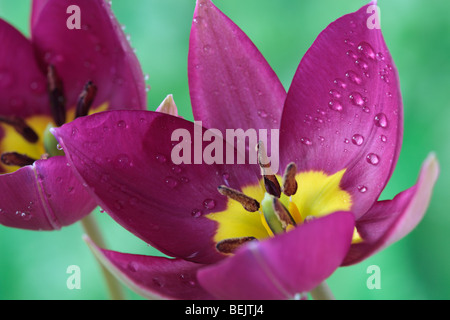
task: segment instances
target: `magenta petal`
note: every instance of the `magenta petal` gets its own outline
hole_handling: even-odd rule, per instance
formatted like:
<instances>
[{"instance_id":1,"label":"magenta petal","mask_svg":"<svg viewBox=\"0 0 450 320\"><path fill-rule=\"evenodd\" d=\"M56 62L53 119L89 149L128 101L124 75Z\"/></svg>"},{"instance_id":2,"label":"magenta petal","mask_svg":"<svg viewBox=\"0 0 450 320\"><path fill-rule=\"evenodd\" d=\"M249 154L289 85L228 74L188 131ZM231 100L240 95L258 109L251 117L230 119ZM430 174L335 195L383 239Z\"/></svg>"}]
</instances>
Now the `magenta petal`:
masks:
<instances>
[{"instance_id":1,"label":"magenta petal","mask_svg":"<svg viewBox=\"0 0 450 320\"><path fill-rule=\"evenodd\" d=\"M106 102L110 102L109 109L146 109L145 80L138 61L119 24L116 20L107 1L101 0L36 0L33 6L32 21L32 41L36 48L44 68L49 64L54 65L59 75L63 80L68 107L74 107L80 93L87 82L92 81L97 85L98 91L94 104L94 108ZM68 7L73 5L79 6L81 14L81 22L80 29L68 29L67 24L72 12L67 13Z\"/></svg>"},{"instance_id":2,"label":"magenta petal","mask_svg":"<svg viewBox=\"0 0 450 320\"><path fill-rule=\"evenodd\" d=\"M0 53L0 114L4 116L13 115L25 118L31 115L40 114L49 114L50 110L48 100L46 79L36 62L34 52L30 41L23 36L20 32L6 22L0 19L0 42L2 46Z\"/></svg>"},{"instance_id":3,"label":"magenta petal","mask_svg":"<svg viewBox=\"0 0 450 320\"><path fill-rule=\"evenodd\" d=\"M241 249L232 257L212 266L199 270L198 277L200 284L211 293L222 299L292 299L301 293L309 292L331 275L342 262L350 246L354 225L354 218L352 213L346 212L338 212L312 221L300 226L289 232L261 242L253 242Z\"/></svg>"},{"instance_id":4,"label":"magenta petal","mask_svg":"<svg viewBox=\"0 0 450 320\"><path fill-rule=\"evenodd\" d=\"M89 246L99 261L114 275L132 289L144 297L152 299L170 299L197 300L214 299L198 283L196 277L197 270L204 265L189 262L181 259L170 259L166 258L122 253L98 248L88 237L86 240Z\"/></svg>"},{"instance_id":5,"label":"magenta petal","mask_svg":"<svg viewBox=\"0 0 450 320\"><path fill-rule=\"evenodd\" d=\"M430 155L424 163L417 182L414 186L400 193L392 200L381 201L376 203L367 213L356 222L357 229L364 241L360 243L352 245L348 255L344 261L344 265L349 265L357 263L375 253L379 251L402 238L412 231L422 219L426 211L431 198L433 188L439 173L439 165L434 155Z\"/></svg>"},{"instance_id":6,"label":"magenta petal","mask_svg":"<svg viewBox=\"0 0 450 320\"><path fill-rule=\"evenodd\" d=\"M236 25L208 0L199 0L196 7L191 31L188 64L189 85L194 117L197 121L203 121L206 128L215 128L221 130L240 128L244 129L279 128L281 112L286 95L284 88L267 62L248 37Z\"/></svg>"},{"instance_id":7,"label":"magenta petal","mask_svg":"<svg viewBox=\"0 0 450 320\"><path fill-rule=\"evenodd\" d=\"M224 257L216 251L213 239L216 229L216 223L203 215L224 210L228 199L218 193L217 186L225 184L237 189L248 183L259 184L257 173L259 170L258 166L205 164L200 151L200 160L204 164L194 164L198 148L204 152L204 146L195 141L203 134L205 129L183 119L158 112L142 111L112 111L81 118L54 130L57 137L74 169L98 199L100 204L117 222L142 239L168 255L204 263L215 261ZM181 130L191 137L192 164L173 164L172 151L178 152L179 137L172 140L172 135L175 130Z\"/></svg>"},{"instance_id":8,"label":"magenta petal","mask_svg":"<svg viewBox=\"0 0 450 320\"><path fill-rule=\"evenodd\" d=\"M91 197L78 181L68 167L64 157L54 157L47 160L36 161L33 166L26 166L12 173L0 175L0 192L1 196L0 207L0 224L11 227L32 230L54 230L71 224L79 220L91 212L97 206Z\"/></svg>"},{"instance_id":9,"label":"magenta petal","mask_svg":"<svg viewBox=\"0 0 450 320\"><path fill-rule=\"evenodd\" d=\"M341 186L352 194L353 205L352 210L357 217L361 216L376 200L390 177L398 158L402 140L402 104L397 73L380 29L372 29L368 27L368 20L374 13L365 6L358 11L344 16L329 25L318 37L301 61L288 94L282 119L281 129L280 156L285 165L294 160L300 170L323 170L328 173L333 173L346 168L347 172L344 177Z\"/></svg>"}]
</instances>

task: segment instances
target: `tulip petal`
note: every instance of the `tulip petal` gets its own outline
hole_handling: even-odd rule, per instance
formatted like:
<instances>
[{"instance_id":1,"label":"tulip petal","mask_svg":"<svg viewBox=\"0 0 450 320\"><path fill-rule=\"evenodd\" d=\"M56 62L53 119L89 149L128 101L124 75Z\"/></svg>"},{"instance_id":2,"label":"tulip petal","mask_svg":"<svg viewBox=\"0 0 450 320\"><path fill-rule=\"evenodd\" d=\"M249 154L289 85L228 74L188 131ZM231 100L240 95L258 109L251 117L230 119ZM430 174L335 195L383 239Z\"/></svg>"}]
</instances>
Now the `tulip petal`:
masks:
<instances>
[{"instance_id":1,"label":"tulip petal","mask_svg":"<svg viewBox=\"0 0 450 320\"><path fill-rule=\"evenodd\" d=\"M354 218L351 212L338 212L324 217L315 219L291 231L262 242L252 242L239 250L234 256L215 265L203 268L198 273L198 279L201 285L209 292L221 299L292 299L302 293L309 292L330 276L343 260L349 249L354 226Z\"/></svg>"},{"instance_id":2,"label":"tulip petal","mask_svg":"<svg viewBox=\"0 0 450 320\"><path fill-rule=\"evenodd\" d=\"M110 272L124 283L130 288L145 298L156 299L209 300L214 298L198 284L196 277L197 270L203 266L203 265L186 261L181 259L170 259L163 257L158 257L123 253L102 249L95 245L90 238L85 237L85 240L96 257Z\"/></svg>"},{"instance_id":3,"label":"tulip petal","mask_svg":"<svg viewBox=\"0 0 450 320\"><path fill-rule=\"evenodd\" d=\"M109 109L146 109L145 79L138 61L119 24L116 20L107 1L99 0L37 0L33 2L32 27L31 31L33 44L36 48L44 68L52 63L63 82L68 108L74 107L86 83L91 80L98 88L97 95L92 107L94 109L109 101ZM68 9L78 5L80 16L80 29L72 29L76 12Z\"/></svg>"},{"instance_id":4,"label":"tulip petal","mask_svg":"<svg viewBox=\"0 0 450 320\"><path fill-rule=\"evenodd\" d=\"M439 174L439 165L433 153L427 158L422 167L417 183L412 187L398 194L393 200L379 201L362 217L356 223L357 229L364 242L353 244L344 262L344 265L349 265L357 263L363 260L393 243L399 240L411 232L418 224L422 219L425 214L431 198L433 188Z\"/></svg>"},{"instance_id":5,"label":"tulip petal","mask_svg":"<svg viewBox=\"0 0 450 320\"><path fill-rule=\"evenodd\" d=\"M226 208L227 198L222 196L217 190L218 186L228 183L232 188L239 190L248 183L258 184L259 166L207 163L203 153L207 147L201 140L205 129L196 124L164 113L145 111L111 111L80 118L53 131L64 150L73 168L98 199L101 206L120 224L140 238L168 255L204 263L216 261L224 257L215 250L215 245L212 239L217 228L216 223L204 216L210 213L222 211ZM178 162L180 140L189 142L183 148L182 154L188 155L189 161ZM217 135L214 141L221 143L221 147L216 149L216 154L229 155L229 151L219 148L229 149ZM230 154L237 155L233 148ZM182 140L178 134L185 135Z\"/></svg>"},{"instance_id":6,"label":"tulip petal","mask_svg":"<svg viewBox=\"0 0 450 320\"><path fill-rule=\"evenodd\" d=\"M381 193L390 177L397 161L401 145L403 128L402 119L402 104L397 73L380 29L374 28L371 24L376 6L369 4L358 11L344 16L329 25L318 37L301 61L288 94L282 118L280 137L281 160L285 166L292 161L296 163L300 171L317 170L331 174L347 168L341 186L352 194L353 205L352 210L358 218L371 207Z\"/></svg>"},{"instance_id":7,"label":"tulip petal","mask_svg":"<svg viewBox=\"0 0 450 320\"><path fill-rule=\"evenodd\" d=\"M208 0L197 0L191 32L188 65L189 86L194 118L199 121L203 121L206 128L217 128L223 132L227 129L240 128L244 129L279 128L281 113L286 93L280 81L265 59L244 32Z\"/></svg>"},{"instance_id":8,"label":"tulip petal","mask_svg":"<svg viewBox=\"0 0 450 320\"><path fill-rule=\"evenodd\" d=\"M36 161L34 165L24 167L12 173L0 175L0 192L1 196L0 215L0 224L10 227L32 230L54 230L71 224L79 220L88 214L95 208L96 204L93 199L83 187L67 165L66 157L53 157L47 160Z\"/></svg>"},{"instance_id":9,"label":"tulip petal","mask_svg":"<svg viewBox=\"0 0 450 320\"><path fill-rule=\"evenodd\" d=\"M4 49L0 51L0 114L3 116L10 116L14 115L19 117L24 118L37 114L50 114L50 109L48 100L46 79L36 62L34 52L30 41L24 37L21 33L5 21L0 18L0 42Z\"/></svg>"}]
</instances>

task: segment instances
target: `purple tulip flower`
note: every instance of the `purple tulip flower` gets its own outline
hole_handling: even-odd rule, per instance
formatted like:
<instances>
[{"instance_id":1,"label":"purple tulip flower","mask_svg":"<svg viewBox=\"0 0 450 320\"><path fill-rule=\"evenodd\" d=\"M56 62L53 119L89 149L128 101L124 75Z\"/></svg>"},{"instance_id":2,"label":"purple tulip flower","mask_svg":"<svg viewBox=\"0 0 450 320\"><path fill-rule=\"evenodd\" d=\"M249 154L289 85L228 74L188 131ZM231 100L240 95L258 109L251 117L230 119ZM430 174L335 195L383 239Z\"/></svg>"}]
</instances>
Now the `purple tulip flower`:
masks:
<instances>
[{"instance_id":1,"label":"purple tulip flower","mask_svg":"<svg viewBox=\"0 0 450 320\"><path fill-rule=\"evenodd\" d=\"M97 204L74 175L61 151L57 149L57 142L47 129L52 126L59 126L78 117L99 111L120 109L146 109L145 80L135 55L106 1L100 0L35 0L32 7L31 20L31 36L29 40L4 20L0 19L0 40L2 44L0 51L0 151L1 155L0 172L0 224L11 227L35 230L53 230L72 224L90 213Z\"/></svg>"},{"instance_id":2,"label":"purple tulip flower","mask_svg":"<svg viewBox=\"0 0 450 320\"><path fill-rule=\"evenodd\" d=\"M398 75L379 28L368 28L368 21L374 18L370 4L333 22L321 33L302 59L287 95L273 71L246 35L208 0L198 0L194 15L189 49L189 81L194 117L203 127L175 116L159 112L141 111L112 111L78 119L53 131L65 151L71 165L83 183L87 184L103 208L122 226L171 258L127 254L101 249L88 240L98 258L120 278L145 297L183 299L289 299L301 297L318 286L340 266L357 263L406 235L419 223L425 213L439 169L434 154L426 160L415 185L388 201L377 201L395 167L402 142L402 105ZM261 160L259 164L196 163L174 163L172 155L177 146L170 135L180 128L194 137L197 131L206 135L207 128L223 131L230 129L279 129L279 174L269 172ZM209 141L222 142L220 135L210 134ZM201 151L206 152L211 145L203 143ZM260 147L257 158L266 156ZM115 141L113 148L104 141ZM232 148L234 157L240 151ZM230 148L223 142L223 151Z\"/></svg>"}]
</instances>

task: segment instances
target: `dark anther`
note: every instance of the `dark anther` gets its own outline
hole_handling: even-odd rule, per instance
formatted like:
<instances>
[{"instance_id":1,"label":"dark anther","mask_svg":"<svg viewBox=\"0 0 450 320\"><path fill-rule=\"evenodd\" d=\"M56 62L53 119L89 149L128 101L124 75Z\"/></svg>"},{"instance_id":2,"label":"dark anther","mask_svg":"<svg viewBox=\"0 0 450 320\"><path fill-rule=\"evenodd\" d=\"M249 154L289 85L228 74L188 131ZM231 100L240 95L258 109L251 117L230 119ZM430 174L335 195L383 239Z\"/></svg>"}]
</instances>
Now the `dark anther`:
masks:
<instances>
[{"instance_id":1,"label":"dark anther","mask_svg":"<svg viewBox=\"0 0 450 320\"><path fill-rule=\"evenodd\" d=\"M234 253L239 247L248 242L255 240L257 238L251 237L242 237L240 238L236 238L226 239L221 241L217 243L216 248L219 252L227 254L232 253Z\"/></svg>"},{"instance_id":2,"label":"dark anther","mask_svg":"<svg viewBox=\"0 0 450 320\"><path fill-rule=\"evenodd\" d=\"M270 163L268 159L264 144L260 141L257 146L258 162L261 169L261 172L264 178L264 182L266 190L268 193L278 198L281 196L281 188L279 183L274 173L272 172Z\"/></svg>"},{"instance_id":3,"label":"dark anther","mask_svg":"<svg viewBox=\"0 0 450 320\"><path fill-rule=\"evenodd\" d=\"M36 159L31 158L26 155L17 153L16 152L13 152L9 153L3 153L1 156L1 162L6 165L11 166L16 166L23 167L28 165L32 165L36 160Z\"/></svg>"},{"instance_id":4,"label":"dark anther","mask_svg":"<svg viewBox=\"0 0 450 320\"><path fill-rule=\"evenodd\" d=\"M286 168L283 179L283 193L288 196L294 195L297 191L298 185L296 180L295 177L297 171L297 167L294 163L290 163Z\"/></svg>"},{"instance_id":5,"label":"dark anther","mask_svg":"<svg viewBox=\"0 0 450 320\"><path fill-rule=\"evenodd\" d=\"M87 82L82 92L79 97L77 105L75 118L76 118L88 115L90 108L92 105L93 101L95 98L97 90L97 87L91 82L93 81L88 81L90 82Z\"/></svg>"},{"instance_id":6,"label":"dark anther","mask_svg":"<svg viewBox=\"0 0 450 320\"><path fill-rule=\"evenodd\" d=\"M65 99L64 94L62 82L58 76L55 69L53 65L49 65L47 74L48 86L50 101L52 115L55 122L56 126L61 126L65 123L66 119Z\"/></svg>"},{"instance_id":7,"label":"dark anther","mask_svg":"<svg viewBox=\"0 0 450 320\"><path fill-rule=\"evenodd\" d=\"M259 202L256 200L246 195L241 192L222 185L218 187L219 194L220 193L229 198L239 202L244 208L246 210L250 212L255 212L259 210L260 206Z\"/></svg>"},{"instance_id":8,"label":"dark anther","mask_svg":"<svg viewBox=\"0 0 450 320\"><path fill-rule=\"evenodd\" d=\"M296 225L295 221L292 217L288 210L286 208L280 201L278 198L273 198L272 206L275 213L281 223L282 228L286 231L287 226L290 224L294 226Z\"/></svg>"},{"instance_id":9,"label":"dark anther","mask_svg":"<svg viewBox=\"0 0 450 320\"><path fill-rule=\"evenodd\" d=\"M22 118L15 116L8 117L2 116L0 116L0 122L2 122L7 124L13 126L16 131L25 139L29 142L31 143L35 143L37 142L39 138L35 131L29 126L27 124Z\"/></svg>"}]
</instances>

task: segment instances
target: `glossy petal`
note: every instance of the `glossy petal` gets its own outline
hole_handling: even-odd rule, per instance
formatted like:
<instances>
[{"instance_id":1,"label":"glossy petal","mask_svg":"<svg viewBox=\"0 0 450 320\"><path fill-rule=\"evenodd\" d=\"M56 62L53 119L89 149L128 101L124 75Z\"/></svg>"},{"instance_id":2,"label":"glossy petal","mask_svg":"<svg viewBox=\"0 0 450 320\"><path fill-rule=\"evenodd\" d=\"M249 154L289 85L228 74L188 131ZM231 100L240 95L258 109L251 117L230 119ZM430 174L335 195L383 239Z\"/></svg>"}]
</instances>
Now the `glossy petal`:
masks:
<instances>
[{"instance_id":1,"label":"glossy petal","mask_svg":"<svg viewBox=\"0 0 450 320\"><path fill-rule=\"evenodd\" d=\"M44 71L48 64L54 65L59 75L63 80L68 108L74 107L80 93L86 83L90 80L99 87L92 109L106 102L110 102L109 109L146 109L146 100L144 76L137 59L119 24L116 20L107 1L101 0L36 0L33 5L32 22L32 41L37 50ZM81 16L81 29L69 29L66 24L73 12L67 10L70 5L75 5L80 8Z\"/></svg>"},{"instance_id":2,"label":"glossy petal","mask_svg":"<svg viewBox=\"0 0 450 320\"><path fill-rule=\"evenodd\" d=\"M33 166L26 166L12 173L0 175L0 192L1 196L0 215L0 224L10 227L32 230L54 230L71 224L79 220L91 212L96 205L93 199L82 186L72 172L67 167L67 160L63 157L54 157L47 160L36 161Z\"/></svg>"},{"instance_id":3,"label":"glossy petal","mask_svg":"<svg viewBox=\"0 0 450 320\"><path fill-rule=\"evenodd\" d=\"M181 259L170 259L166 258L122 253L99 248L88 238L84 238L97 258L109 271L129 287L142 296L151 299L168 299L197 300L214 299L198 283L196 279L196 271L204 265L186 261Z\"/></svg>"},{"instance_id":4,"label":"glossy petal","mask_svg":"<svg viewBox=\"0 0 450 320\"><path fill-rule=\"evenodd\" d=\"M301 61L288 94L282 118L280 144L282 167L294 160L300 170L323 170L329 174L348 168L341 186L352 194L353 203L352 210L358 218L370 208L385 186L396 164L402 141L402 104L397 73L380 29L372 29L368 27L368 19L374 17L369 4L353 14L343 16L328 26L318 37Z\"/></svg>"},{"instance_id":5,"label":"glossy petal","mask_svg":"<svg viewBox=\"0 0 450 320\"><path fill-rule=\"evenodd\" d=\"M264 58L248 37L236 25L208 0L198 0L191 31L188 64L189 85L194 117L198 121L203 121L206 128L217 128L223 132L227 129L243 128L241 129L279 128L281 112L286 95L284 88Z\"/></svg>"},{"instance_id":6,"label":"glossy petal","mask_svg":"<svg viewBox=\"0 0 450 320\"><path fill-rule=\"evenodd\" d=\"M224 299L294 299L298 294L310 291L331 275L343 260L350 246L354 224L354 219L352 213L346 212L338 212L312 221L298 227L294 230L262 242L253 242L242 248L232 257L212 266L201 269L198 273L198 280L204 288L219 298Z\"/></svg>"},{"instance_id":7,"label":"glossy petal","mask_svg":"<svg viewBox=\"0 0 450 320\"><path fill-rule=\"evenodd\" d=\"M49 105L46 86L46 79L36 62L34 52L30 41L23 36L19 31L6 22L0 19L0 42L3 48L0 52L0 115L7 116L15 115L23 118L37 114L49 114L50 110Z\"/></svg>"},{"instance_id":8,"label":"glossy petal","mask_svg":"<svg viewBox=\"0 0 450 320\"><path fill-rule=\"evenodd\" d=\"M363 217L356 222L357 229L364 241L361 243L352 245L348 255L345 260L344 265L355 264L404 237L413 230L422 219L426 211L431 198L433 188L439 173L439 165L434 155L430 155L423 165L417 183L412 187L400 193L392 200L381 201L376 203Z\"/></svg>"},{"instance_id":9,"label":"glossy petal","mask_svg":"<svg viewBox=\"0 0 450 320\"><path fill-rule=\"evenodd\" d=\"M216 223L202 215L224 210L228 199L220 195L217 189L219 185L227 183L233 188L238 189L249 183L258 183L258 165L253 172L249 165L194 164L195 159L199 154L201 163L205 145L201 146L201 136L205 129L183 119L162 113L146 111L110 111L75 120L54 131L73 167L98 199L100 204L116 221L134 234L170 256L183 258L197 262L213 262L223 257L216 250L212 239L216 229ZM171 138L176 130L180 130L191 137L193 145L189 143L191 164L174 164L173 153L178 154L180 137ZM217 137L219 143L224 141ZM231 154L236 155L233 148Z\"/></svg>"}]
</instances>

